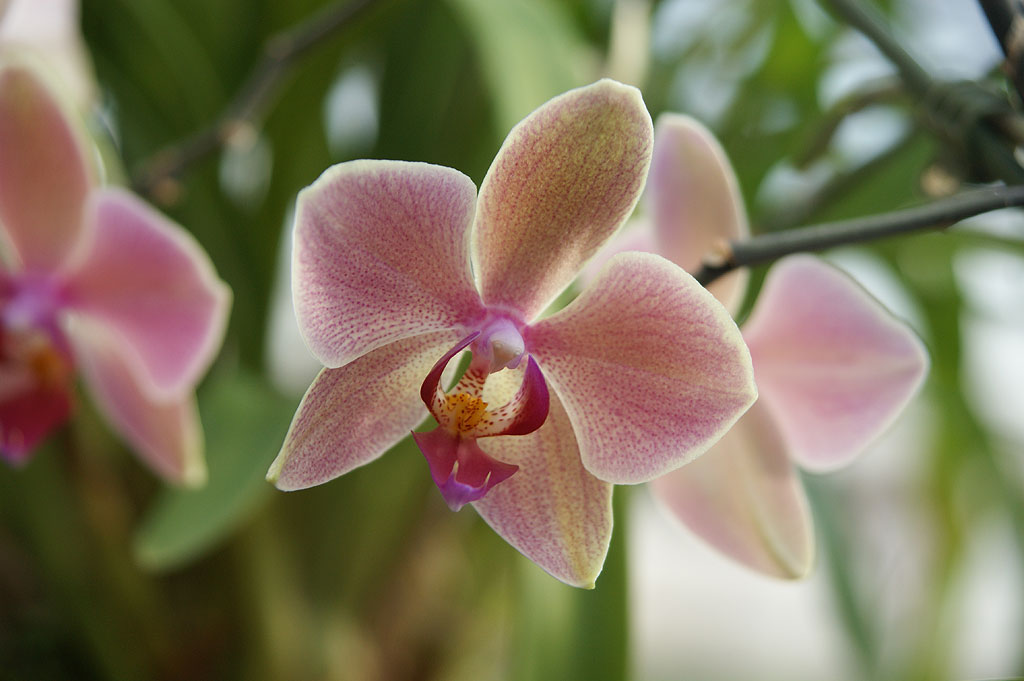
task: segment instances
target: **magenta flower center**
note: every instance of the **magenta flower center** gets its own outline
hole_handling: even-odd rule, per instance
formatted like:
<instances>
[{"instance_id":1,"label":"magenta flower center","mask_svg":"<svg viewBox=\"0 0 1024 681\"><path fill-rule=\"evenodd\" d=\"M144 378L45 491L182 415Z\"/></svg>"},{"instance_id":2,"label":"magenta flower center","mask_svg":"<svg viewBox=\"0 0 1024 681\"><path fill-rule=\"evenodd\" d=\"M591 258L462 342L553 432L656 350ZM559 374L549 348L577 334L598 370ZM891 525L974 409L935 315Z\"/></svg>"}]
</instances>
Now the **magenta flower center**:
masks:
<instances>
[{"instance_id":1,"label":"magenta flower center","mask_svg":"<svg viewBox=\"0 0 1024 681\"><path fill-rule=\"evenodd\" d=\"M21 461L47 433L64 422L70 414L73 363L70 346L57 321L62 299L59 289L49 278L22 276L17 278L3 277L0 281L0 455L12 461Z\"/></svg>"}]
</instances>

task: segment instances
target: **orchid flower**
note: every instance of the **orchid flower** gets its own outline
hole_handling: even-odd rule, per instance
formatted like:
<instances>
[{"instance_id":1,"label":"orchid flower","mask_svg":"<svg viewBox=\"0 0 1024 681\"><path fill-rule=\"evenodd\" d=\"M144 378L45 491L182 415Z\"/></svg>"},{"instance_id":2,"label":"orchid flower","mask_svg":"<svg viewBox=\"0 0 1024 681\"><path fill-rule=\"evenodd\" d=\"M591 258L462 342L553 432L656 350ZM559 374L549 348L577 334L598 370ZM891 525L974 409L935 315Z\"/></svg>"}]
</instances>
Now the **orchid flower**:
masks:
<instances>
[{"instance_id":1,"label":"orchid flower","mask_svg":"<svg viewBox=\"0 0 1024 681\"><path fill-rule=\"evenodd\" d=\"M695 458L720 437L755 399L749 355L728 312L680 268L654 254L624 254L610 261L591 287L564 309L544 319L538 317L635 208L650 162L653 125L637 89L606 80L558 96L537 109L510 132L477 192L472 180L454 169L420 163L362 160L335 165L299 195L294 232L293 290L299 327L310 350L325 366L303 399L268 478L284 491L318 485L378 458L431 413L438 424L434 431L413 433L435 483L452 510L469 503L504 539L555 577L572 585L593 587L611 539L611 484L647 482ZM447 391L450 363L463 349L473 353L467 370Z\"/></svg>"},{"instance_id":2,"label":"orchid flower","mask_svg":"<svg viewBox=\"0 0 1024 681\"><path fill-rule=\"evenodd\" d=\"M769 271L755 306L742 331L752 356L759 400L715 446L697 462L654 480L653 493L689 528L726 555L762 573L789 578L805 576L814 560L812 523L806 497L793 463L815 472L831 471L850 462L893 423L923 382L929 361L918 336L845 274L809 254L783 258ZM660 253L692 273L722 242L745 238L749 230L735 175L720 145L705 127L687 116L667 114L658 119L647 197L649 219L630 224L608 252L637 249ZM748 273L739 269L711 283L708 289L734 313L741 301Z\"/></svg>"},{"instance_id":3,"label":"orchid flower","mask_svg":"<svg viewBox=\"0 0 1024 681\"><path fill-rule=\"evenodd\" d=\"M5 256L0 266L0 453L9 463L23 463L47 434L70 418L75 367L80 369L94 400L111 425L154 471L174 482L197 483L205 479L201 435L192 392L220 344L231 295L198 245L185 231L124 190L97 186L92 156L76 125L38 75L22 64L0 64L0 255Z\"/></svg>"}]
</instances>

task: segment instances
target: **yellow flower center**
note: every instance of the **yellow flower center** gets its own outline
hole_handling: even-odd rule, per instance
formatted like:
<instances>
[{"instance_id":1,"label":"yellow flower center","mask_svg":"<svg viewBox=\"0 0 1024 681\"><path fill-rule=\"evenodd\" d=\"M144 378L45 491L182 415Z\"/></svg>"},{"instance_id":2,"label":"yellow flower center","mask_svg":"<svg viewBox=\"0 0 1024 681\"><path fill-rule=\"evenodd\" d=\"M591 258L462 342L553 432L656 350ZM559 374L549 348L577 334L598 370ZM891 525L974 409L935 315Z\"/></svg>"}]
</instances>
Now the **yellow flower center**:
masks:
<instances>
[{"instance_id":1,"label":"yellow flower center","mask_svg":"<svg viewBox=\"0 0 1024 681\"><path fill-rule=\"evenodd\" d=\"M451 418L450 427L457 432L471 432L487 415L487 403L481 399L462 392L445 396L445 406Z\"/></svg>"},{"instance_id":2,"label":"yellow flower center","mask_svg":"<svg viewBox=\"0 0 1024 681\"><path fill-rule=\"evenodd\" d=\"M43 344L31 349L28 359L28 364L33 374L39 382L48 387L57 387L66 382L68 371L67 364L61 355L49 344Z\"/></svg>"}]
</instances>

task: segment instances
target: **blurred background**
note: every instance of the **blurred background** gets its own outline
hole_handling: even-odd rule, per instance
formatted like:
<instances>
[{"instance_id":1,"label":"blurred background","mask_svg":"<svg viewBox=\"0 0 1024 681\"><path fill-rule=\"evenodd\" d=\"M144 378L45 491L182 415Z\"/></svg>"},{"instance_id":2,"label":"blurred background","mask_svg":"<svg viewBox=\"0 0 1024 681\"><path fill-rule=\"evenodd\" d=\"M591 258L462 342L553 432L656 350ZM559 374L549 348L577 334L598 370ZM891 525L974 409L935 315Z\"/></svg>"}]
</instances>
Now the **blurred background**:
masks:
<instances>
[{"instance_id":1,"label":"blurred background","mask_svg":"<svg viewBox=\"0 0 1024 681\"><path fill-rule=\"evenodd\" d=\"M333 163L361 157L416 160L456 167L479 183L510 126L555 94L607 75L641 87L650 112L688 112L716 130L735 167L756 232L893 210L996 178L953 135L936 133L936 98L923 97L869 41L812 0L291 0L0 0L0 50L33 48L59 72L100 146L110 182L129 184L197 236L235 293L226 345L199 392L210 474L208 486L191 492L166 488L141 467L80 398L75 418L22 469L0 468L0 679L384 679L901 680L1011 678L1024 672L1024 220L1015 209L977 218L946 231L896 238L825 254L916 328L932 354L930 381L897 425L853 466L835 475L805 477L815 516L819 558L809 580L782 583L728 563L671 520L643 487L616 489L616 529L609 560L592 593L563 586L505 544L469 509L453 515L435 491L416 448L406 441L378 462L318 488L284 495L263 480L303 392L318 368L298 337L291 311L287 265L294 195ZM887 30L937 81L976 81L1007 101L999 45L976 0L844 0L879 13Z\"/></svg>"}]
</instances>

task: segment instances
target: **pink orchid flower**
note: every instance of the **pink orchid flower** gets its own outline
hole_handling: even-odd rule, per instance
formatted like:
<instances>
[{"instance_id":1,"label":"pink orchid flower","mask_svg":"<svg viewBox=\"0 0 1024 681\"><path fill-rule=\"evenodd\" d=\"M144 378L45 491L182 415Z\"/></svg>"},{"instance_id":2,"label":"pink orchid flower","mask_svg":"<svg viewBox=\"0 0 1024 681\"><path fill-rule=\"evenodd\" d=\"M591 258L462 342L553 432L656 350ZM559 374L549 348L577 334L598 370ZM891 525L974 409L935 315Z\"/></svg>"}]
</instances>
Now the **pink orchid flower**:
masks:
<instances>
[{"instance_id":1,"label":"pink orchid flower","mask_svg":"<svg viewBox=\"0 0 1024 681\"><path fill-rule=\"evenodd\" d=\"M692 464L654 480L653 491L677 518L722 553L762 573L789 578L802 577L810 570L813 558L812 523L805 494L792 463L815 472L831 471L850 462L892 424L922 384L929 360L917 336L849 277L813 256L797 255L782 259L770 270L754 308L742 331L752 355L759 400L708 453ZM747 220L734 173L720 145L704 126L687 116L667 114L659 117L647 194L649 219L630 226L608 252L629 248L661 253L690 272L698 271L702 258L724 242L748 236ZM738 270L712 283L708 289L734 313L741 301L748 273Z\"/></svg>"},{"instance_id":2,"label":"pink orchid flower","mask_svg":"<svg viewBox=\"0 0 1024 681\"><path fill-rule=\"evenodd\" d=\"M24 65L0 64L0 236L0 399L0 454L11 463L24 462L47 434L70 418L75 367L79 367L97 405L113 427L155 472L174 482L197 483L205 479L201 435L192 392L220 344L231 294L193 238L127 191L97 186L91 151L69 117L38 75Z\"/></svg>"},{"instance_id":3,"label":"pink orchid flower","mask_svg":"<svg viewBox=\"0 0 1024 681\"><path fill-rule=\"evenodd\" d=\"M653 254L625 254L610 261L591 287L564 309L542 320L539 315L628 216L638 200L650 162L653 126L637 89L608 80L558 95L512 129L477 192L472 180L452 169L419 163L363 160L336 165L299 195L294 235L293 289L299 325L309 349L326 366L306 393L268 478L287 491L317 485L376 459L431 413L439 425L431 432L413 434L439 489L453 510L469 502L502 537L556 578L573 585L593 587L611 538L611 484L647 482L703 453L755 399L748 353L728 312L680 268ZM446 390L449 362L465 348L473 354L468 368L454 387Z\"/></svg>"}]
</instances>

